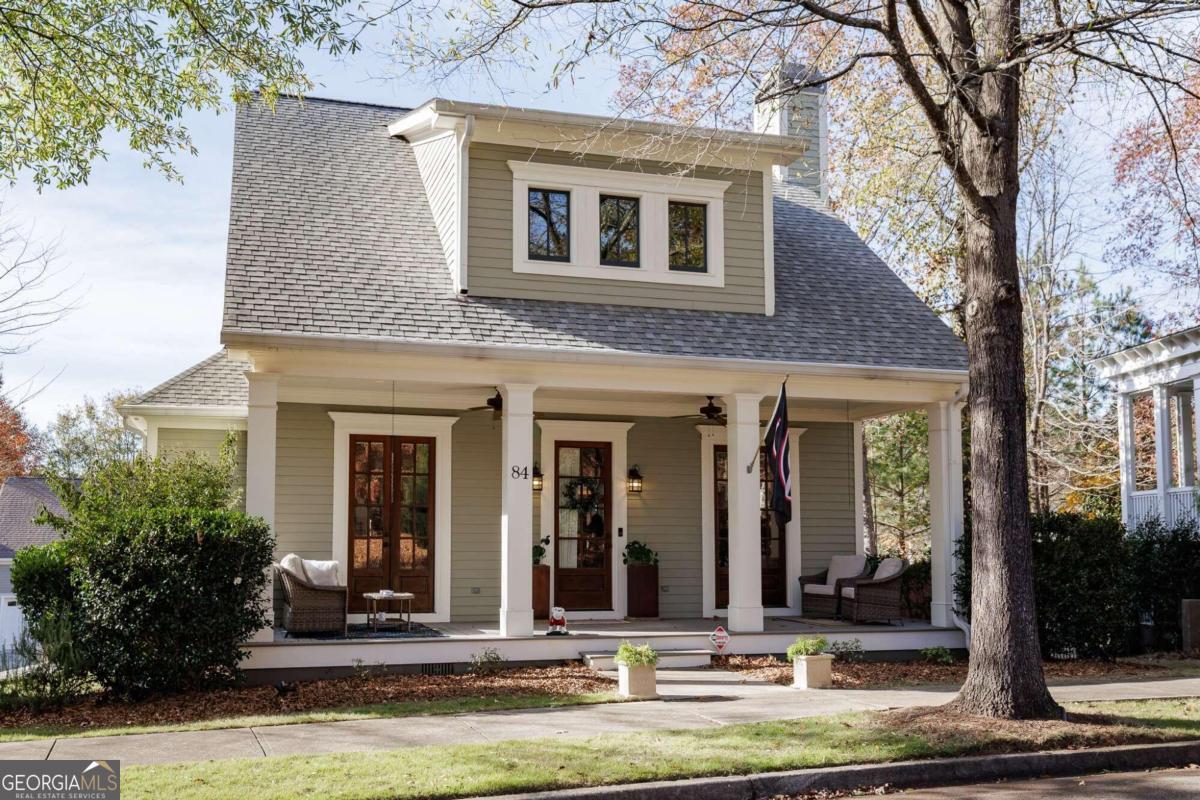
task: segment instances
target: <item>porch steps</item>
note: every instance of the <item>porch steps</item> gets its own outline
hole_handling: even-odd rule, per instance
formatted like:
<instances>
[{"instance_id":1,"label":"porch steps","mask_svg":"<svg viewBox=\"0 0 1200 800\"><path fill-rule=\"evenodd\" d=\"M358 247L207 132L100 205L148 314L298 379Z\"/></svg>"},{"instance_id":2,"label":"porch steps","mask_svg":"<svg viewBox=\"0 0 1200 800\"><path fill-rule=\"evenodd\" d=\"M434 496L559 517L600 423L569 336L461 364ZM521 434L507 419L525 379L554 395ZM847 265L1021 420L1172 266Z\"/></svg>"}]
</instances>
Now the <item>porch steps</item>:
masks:
<instances>
[{"instance_id":1,"label":"porch steps","mask_svg":"<svg viewBox=\"0 0 1200 800\"><path fill-rule=\"evenodd\" d=\"M658 650L659 660L657 666L661 668L682 668L705 667L710 666L712 653L708 650L698 649L681 649L677 650ZM585 665L599 671L611 671L617 668L615 661L616 651L581 653Z\"/></svg>"}]
</instances>

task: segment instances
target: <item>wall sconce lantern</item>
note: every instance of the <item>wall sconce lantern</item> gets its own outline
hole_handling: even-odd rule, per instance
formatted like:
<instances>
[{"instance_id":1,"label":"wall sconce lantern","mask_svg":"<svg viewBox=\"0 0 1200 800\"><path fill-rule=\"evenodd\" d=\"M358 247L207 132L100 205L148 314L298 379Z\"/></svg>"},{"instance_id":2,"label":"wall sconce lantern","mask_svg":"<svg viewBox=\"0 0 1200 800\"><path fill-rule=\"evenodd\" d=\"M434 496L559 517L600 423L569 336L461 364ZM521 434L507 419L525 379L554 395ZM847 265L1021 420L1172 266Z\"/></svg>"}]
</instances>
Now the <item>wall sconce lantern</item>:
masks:
<instances>
[{"instance_id":1,"label":"wall sconce lantern","mask_svg":"<svg viewBox=\"0 0 1200 800\"><path fill-rule=\"evenodd\" d=\"M630 493L641 493L643 489L643 477L636 464L629 469L627 479L627 491Z\"/></svg>"},{"instance_id":2,"label":"wall sconce lantern","mask_svg":"<svg viewBox=\"0 0 1200 800\"><path fill-rule=\"evenodd\" d=\"M535 462L532 473L532 490L540 492L543 488L543 475L538 464Z\"/></svg>"}]
</instances>

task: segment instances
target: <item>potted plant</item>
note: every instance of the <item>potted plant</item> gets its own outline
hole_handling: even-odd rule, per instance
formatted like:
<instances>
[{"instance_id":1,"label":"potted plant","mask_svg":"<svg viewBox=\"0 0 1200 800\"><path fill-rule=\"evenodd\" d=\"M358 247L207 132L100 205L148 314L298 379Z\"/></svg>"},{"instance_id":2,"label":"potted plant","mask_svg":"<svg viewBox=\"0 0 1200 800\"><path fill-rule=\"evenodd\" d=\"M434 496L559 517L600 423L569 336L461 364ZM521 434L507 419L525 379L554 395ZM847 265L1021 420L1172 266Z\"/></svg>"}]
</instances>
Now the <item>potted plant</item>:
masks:
<instances>
[{"instance_id":1,"label":"potted plant","mask_svg":"<svg viewBox=\"0 0 1200 800\"><path fill-rule=\"evenodd\" d=\"M614 659L618 666L619 678L619 692L622 697L653 698L657 697L655 672L659 654L647 644L635 646L626 641L621 643Z\"/></svg>"},{"instance_id":2,"label":"potted plant","mask_svg":"<svg viewBox=\"0 0 1200 800\"><path fill-rule=\"evenodd\" d=\"M794 688L805 689L823 689L832 687L832 668L833 656L824 652L829 647L825 637L799 637L787 650L788 659L792 661L794 669Z\"/></svg>"},{"instance_id":3,"label":"potted plant","mask_svg":"<svg viewBox=\"0 0 1200 800\"><path fill-rule=\"evenodd\" d=\"M630 540L623 550L623 562L627 567L627 614L631 617L659 617L658 596L658 554L645 544L636 540Z\"/></svg>"},{"instance_id":4,"label":"potted plant","mask_svg":"<svg viewBox=\"0 0 1200 800\"><path fill-rule=\"evenodd\" d=\"M542 563L547 553L547 546L550 542L549 536L541 538L532 548L533 567L532 582L532 605L535 619L548 619L550 610L550 566Z\"/></svg>"}]
</instances>

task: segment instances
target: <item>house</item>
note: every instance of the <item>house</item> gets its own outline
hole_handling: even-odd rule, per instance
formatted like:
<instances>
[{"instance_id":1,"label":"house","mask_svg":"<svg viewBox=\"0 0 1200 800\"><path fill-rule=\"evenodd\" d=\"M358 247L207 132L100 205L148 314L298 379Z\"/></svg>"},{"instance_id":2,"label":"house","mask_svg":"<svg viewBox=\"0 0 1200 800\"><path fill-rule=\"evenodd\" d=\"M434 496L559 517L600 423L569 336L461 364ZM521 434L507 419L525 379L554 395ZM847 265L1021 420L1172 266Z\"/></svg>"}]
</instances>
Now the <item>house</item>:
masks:
<instances>
[{"instance_id":1,"label":"house","mask_svg":"<svg viewBox=\"0 0 1200 800\"><path fill-rule=\"evenodd\" d=\"M1117 394L1117 408L1122 519L1126 526L1132 528L1149 518L1157 517L1170 525L1186 519L1197 520L1196 413L1195 393L1200 377L1200 327L1192 327L1104 356L1094 362L1099 375L1113 384ZM1143 436L1140 441L1153 444L1153 449L1136 447L1138 417L1143 417Z\"/></svg>"},{"instance_id":2,"label":"house","mask_svg":"<svg viewBox=\"0 0 1200 800\"><path fill-rule=\"evenodd\" d=\"M867 418L917 408L931 415L933 624L855 631L870 649L899 650L964 643L952 617L951 542L961 525L960 411L967 377L964 345L826 205L824 98L812 91L758 110L758 132L718 131L439 99L408 109L310 98L241 106L237 112L221 350L123 408L152 453L216 448L229 429L245 438L245 507L273 525L279 553L339 561L353 620L365 620L364 592L385 586L415 593L414 618L444 634L442 640L306 643L267 632L249 645L251 668L463 661L486 639L511 659L579 657L581 642L542 637L531 604L531 546L548 536L552 600L594 647L613 648L620 637L677 635L679 647L708 647L708 633L722 620L741 652L781 652L803 626L799 575L824 570L833 554L861 552L862 422ZM795 487L792 522L780 531L764 506L757 458L764 424L787 378ZM659 621L627 624L623 547L635 538L660 552Z\"/></svg>"},{"instance_id":3,"label":"house","mask_svg":"<svg viewBox=\"0 0 1200 800\"><path fill-rule=\"evenodd\" d=\"M60 515L65 513L59 500L44 478L14 476L6 479L0 487L0 647L12 641L21 631L24 621L11 583L11 569L15 553L23 547L46 544L59 538L57 532L48 526L33 523L33 519L44 509Z\"/></svg>"}]
</instances>

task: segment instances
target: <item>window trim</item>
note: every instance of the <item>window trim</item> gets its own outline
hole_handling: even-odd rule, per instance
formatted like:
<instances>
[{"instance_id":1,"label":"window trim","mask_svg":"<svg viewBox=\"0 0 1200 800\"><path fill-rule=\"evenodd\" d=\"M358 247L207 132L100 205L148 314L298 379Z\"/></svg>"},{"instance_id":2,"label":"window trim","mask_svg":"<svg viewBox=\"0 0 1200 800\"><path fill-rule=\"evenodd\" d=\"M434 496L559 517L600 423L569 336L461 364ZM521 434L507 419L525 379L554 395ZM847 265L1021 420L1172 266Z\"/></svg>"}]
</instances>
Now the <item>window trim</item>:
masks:
<instances>
[{"instance_id":1,"label":"window trim","mask_svg":"<svg viewBox=\"0 0 1200 800\"><path fill-rule=\"evenodd\" d=\"M668 226L667 232L668 244L668 270L672 272L700 274L706 274L708 270L709 253L708 216L706 204L680 200L669 200L668 205L668 214L667 218ZM705 213L701 235L704 245L702 262L699 267L689 266L675 266L670 263L670 211L672 206L678 206L690 208L705 208Z\"/></svg>"},{"instance_id":2,"label":"window trim","mask_svg":"<svg viewBox=\"0 0 1200 800\"><path fill-rule=\"evenodd\" d=\"M641 197L634 195L626 195L601 192L599 196L598 216L602 211L605 200L632 200L635 204L633 225L636 230L636 258L630 261L626 261L615 259L605 259L601 248L600 262L601 266L606 266L630 268L640 268L642 258ZM597 233L598 237L603 234L603 225L599 215L597 221L598 228Z\"/></svg>"},{"instance_id":3,"label":"window trim","mask_svg":"<svg viewBox=\"0 0 1200 800\"><path fill-rule=\"evenodd\" d=\"M527 258L532 261L537 261L567 263L571 261L573 230L571 191L568 189L538 185L529 185L525 193L526 201L526 222L525 226L526 250ZM566 198L567 224L566 238L567 254L563 256L535 255L530 251L533 243L529 235L529 216L532 212L528 194L535 191L550 193L563 194Z\"/></svg>"},{"instance_id":4,"label":"window trim","mask_svg":"<svg viewBox=\"0 0 1200 800\"><path fill-rule=\"evenodd\" d=\"M515 273L593 279L714 287L724 287L724 195L731 182L673 175L649 174L627 170L602 169L516 160L507 163L513 174L513 269ZM569 217L571 259L562 262L528 258L527 196L530 188L566 190L571 193ZM599 250L599 199L601 194L639 199L639 268L601 264ZM706 224L707 273L669 270L668 203L674 201L700 203L707 207Z\"/></svg>"}]
</instances>

